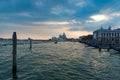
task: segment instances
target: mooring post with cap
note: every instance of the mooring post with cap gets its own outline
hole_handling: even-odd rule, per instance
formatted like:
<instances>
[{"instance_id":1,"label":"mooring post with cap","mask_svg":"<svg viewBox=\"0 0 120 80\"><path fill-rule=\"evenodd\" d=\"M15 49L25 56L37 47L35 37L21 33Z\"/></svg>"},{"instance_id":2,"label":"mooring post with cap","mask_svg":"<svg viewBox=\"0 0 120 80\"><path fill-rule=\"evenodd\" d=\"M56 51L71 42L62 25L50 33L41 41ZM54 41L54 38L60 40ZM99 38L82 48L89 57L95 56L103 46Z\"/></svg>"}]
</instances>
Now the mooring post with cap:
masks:
<instances>
[{"instance_id":1,"label":"mooring post with cap","mask_svg":"<svg viewBox=\"0 0 120 80\"><path fill-rule=\"evenodd\" d=\"M12 61L12 68L13 78L16 78L16 75L15 77L17 70L17 65L16 58L17 54L16 56L17 52L17 37L16 32L13 32L12 41L13 45L12 58L13 58Z\"/></svg>"}]
</instances>

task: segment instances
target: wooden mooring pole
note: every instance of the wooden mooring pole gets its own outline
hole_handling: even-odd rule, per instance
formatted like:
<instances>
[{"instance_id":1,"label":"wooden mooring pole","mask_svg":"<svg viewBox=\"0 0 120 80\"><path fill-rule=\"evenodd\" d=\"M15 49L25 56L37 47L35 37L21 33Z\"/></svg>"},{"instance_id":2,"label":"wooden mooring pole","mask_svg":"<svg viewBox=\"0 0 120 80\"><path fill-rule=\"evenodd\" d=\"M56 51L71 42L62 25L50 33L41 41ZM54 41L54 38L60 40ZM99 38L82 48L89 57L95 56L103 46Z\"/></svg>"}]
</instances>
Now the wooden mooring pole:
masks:
<instances>
[{"instance_id":1,"label":"wooden mooring pole","mask_svg":"<svg viewBox=\"0 0 120 80\"><path fill-rule=\"evenodd\" d=\"M32 40L33 39L29 38L30 44L30 48L28 49L32 50Z\"/></svg>"},{"instance_id":2,"label":"wooden mooring pole","mask_svg":"<svg viewBox=\"0 0 120 80\"><path fill-rule=\"evenodd\" d=\"M16 74L17 70L17 64L16 59L17 47L17 37L16 32L13 32L12 40L13 44L12 59L13 57L12 62L12 67L13 79L16 79L17 78Z\"/></svg>"},{"instance_id":3,"label":"wooden mooring pole","mask_svg":"<svg viewBox=\"0 0 120 80\"><path fill-rule=\"evenodd\" d=\"M99 46L99 51L101 51L101 48Z\"/></svg>"},{"instance_id":4,"label":"wooden mooring pole","mask_svg":"<svg viewBox=\"0 0 120 80\"><path fill-rule=\"evenodd\" d=\"M99 43L99 51L101 51L101 43Z\"/></svg>"},{"instance_id":5,"label":"wooden mooring pole","mask_svg":"<svg viewBox=\"0 0 120 80\"><path fill-rule=\"evenodd\" d=\"M110 43L108 46L108 49L106 50L110 51L111 45Z\"/></svg>"}]
</instances>

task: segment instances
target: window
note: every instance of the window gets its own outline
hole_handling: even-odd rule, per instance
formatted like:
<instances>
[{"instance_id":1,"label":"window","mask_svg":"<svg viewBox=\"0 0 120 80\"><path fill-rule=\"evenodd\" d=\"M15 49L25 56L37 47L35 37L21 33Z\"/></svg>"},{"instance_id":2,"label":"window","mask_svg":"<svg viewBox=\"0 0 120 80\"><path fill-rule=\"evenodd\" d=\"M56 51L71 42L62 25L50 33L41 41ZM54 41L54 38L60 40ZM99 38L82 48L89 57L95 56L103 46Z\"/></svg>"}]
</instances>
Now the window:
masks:
<instances>
[{"instance_id":1,"label":"window","mask_svg":"<svg viewBox=\"0 0 120 80\"><path fill-rule=\"evenodd\" d=\"M112 32L112 38L114 34Z\"/></svg>"},{"instance_id":2,"label":"window","mask_svg":"<svg viewBox=\"0 0 120 80\"><path fill-rule=\"evenodd\" d=\"M109 33L109 38L111 35L111 33Z\"/></svg>"}]
</instances>

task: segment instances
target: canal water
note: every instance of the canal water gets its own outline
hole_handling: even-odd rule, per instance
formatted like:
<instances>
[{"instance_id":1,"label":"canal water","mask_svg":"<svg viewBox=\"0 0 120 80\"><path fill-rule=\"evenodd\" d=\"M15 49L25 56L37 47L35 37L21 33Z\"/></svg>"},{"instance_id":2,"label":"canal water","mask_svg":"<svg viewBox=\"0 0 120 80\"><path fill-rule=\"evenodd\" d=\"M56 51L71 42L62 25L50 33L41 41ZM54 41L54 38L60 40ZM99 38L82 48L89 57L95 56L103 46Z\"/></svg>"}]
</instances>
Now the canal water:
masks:
<instances>
[{"instance_id":1,"label":"canal water","mask_svg":"<svg viewBox=\"0 0 120 80\"><path fill-rule=\"evenodd\" d=\"M85 45L77 42L59 42L56 44L55 44L52 42L40 42L42 43L34 44L33 45L32 51L29 50L29 44L22 44L17 46L17 79L14 80L120 80L120 52L119 52L112 50L109 52L106 51L108 50L102 50L100 53L98 49L91 47ZM0 80L13 80L12 78L12 74L11 70L12 66L12 45L3 45L5 46L0 46Z\"/></svg>"}]
</instances>

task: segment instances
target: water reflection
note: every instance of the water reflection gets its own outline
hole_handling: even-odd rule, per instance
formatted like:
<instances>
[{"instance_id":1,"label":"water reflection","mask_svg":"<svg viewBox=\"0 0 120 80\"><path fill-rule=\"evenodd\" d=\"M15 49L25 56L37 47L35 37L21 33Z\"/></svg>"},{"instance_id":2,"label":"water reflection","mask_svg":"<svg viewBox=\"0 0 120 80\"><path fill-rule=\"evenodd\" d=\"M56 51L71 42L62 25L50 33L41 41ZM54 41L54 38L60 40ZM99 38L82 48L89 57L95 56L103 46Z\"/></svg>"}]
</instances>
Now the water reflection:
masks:
<instances>
[{"instance_id":1,"label":"water reflection","mask_svg":"<svg viewBox=\"0 0 120 80\"><path fill-rule=\"evenodd\" d=\"M12 74L12 78L13 80L17 80L17 72L13 72Z\"/></svg>"},{"instance_id":2,"label":"water reflection","mask_svg":"<svg viewBox=\"0 0 120 80\"><path fill-rule=\"evenodd\" d=\"M120 52L116 51L117 52L110 53L110 56L113 56L118 55L120 58Z\"/></svg>"},{"instance_id":3,"label":"water reflection","mask_svg":"<svg viewBox=\"0 0 120 80\"><path fill-rule=\"evenodd\" d=\"M120 57L119 52L118 52L111 50L109 52L106 50L104 51L103 49L100 53L98 49L95 49L91 47L85 47L85 45L79 43L65 42L59 42L58 44L50 43L49 42L47 43L33 44L33 48L31 52L29 49L29 44L23 45L18 45L18 52L17 59L19 72L14 74L13 73L12 79L15 80L120 80L120 75L119 77L120 71L119 73L120 69L119 67L120 65ZM0 67L0 76L3 75L4 78L0 78L2 80L11 80L10 72L11 68L11 64L7 64L11 62L11 56L10 52L11 48L10 46L4 46L4 48L1 48L0 55L1 64ZM4 67L8 67L9 68L8 70L4 69ZM6 62L5 63L5 58L8 61Z\"/></svg>"}]
</instances>

